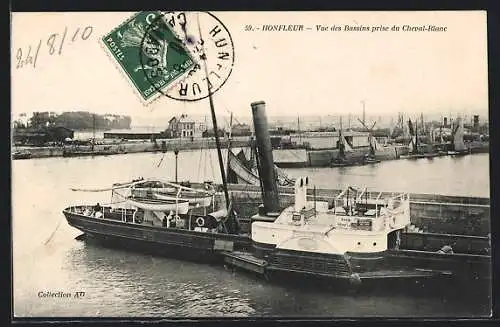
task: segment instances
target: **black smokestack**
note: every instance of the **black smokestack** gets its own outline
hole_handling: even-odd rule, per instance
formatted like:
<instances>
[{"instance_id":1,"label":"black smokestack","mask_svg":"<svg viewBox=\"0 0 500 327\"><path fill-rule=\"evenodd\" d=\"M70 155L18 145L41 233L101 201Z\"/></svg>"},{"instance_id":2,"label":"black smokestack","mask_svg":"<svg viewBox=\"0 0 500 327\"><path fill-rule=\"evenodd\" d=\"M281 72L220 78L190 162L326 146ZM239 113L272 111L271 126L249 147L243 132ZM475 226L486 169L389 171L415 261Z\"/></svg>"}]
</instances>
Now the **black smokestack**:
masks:
<instances>
[{"instance_id":1,"label":"black smokestack","mask_svg":"<svg viewBox=\"0 0 500 327\"><path fill-rule=\"evenodd\" d=\"M473 129L476 133L479 129L479 115L474 115L473 118Z\"/></svg>"},{"instance_id":2,"label":"black smokestack","mask_svg":"<svg viewBox=\"0 0 500 327\"><path fill-rule=\"evenodd\" d=\"M270 136L264 101L251 103L254 125L256 146L258 154L258 167L262 185L262 191L264 210L268 213L276 213L280 211L278 189L276 182L276 173L274 168L274 164L271 141Z\"/></svg>"},{"instance_id":3,"label":"black smokestack","mask_svg":"<svg viewBox=\"0 0 500 327\"><path fill-rule=\"evenodd\" d=\"M443 124L445 128L448 127L448 121L447 117L444 117L444 119Z\"/></svg>"}]
</instances>

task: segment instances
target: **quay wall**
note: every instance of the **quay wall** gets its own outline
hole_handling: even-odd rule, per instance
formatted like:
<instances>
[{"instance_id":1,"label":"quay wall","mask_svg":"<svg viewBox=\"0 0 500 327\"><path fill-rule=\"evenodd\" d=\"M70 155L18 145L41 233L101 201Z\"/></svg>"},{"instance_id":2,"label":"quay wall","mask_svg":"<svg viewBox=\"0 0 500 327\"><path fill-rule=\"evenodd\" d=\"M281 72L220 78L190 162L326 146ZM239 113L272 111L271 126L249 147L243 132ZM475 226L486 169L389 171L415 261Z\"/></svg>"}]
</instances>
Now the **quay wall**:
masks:
<instances>
[{"instance_id":1,"label":"quay wall","mask_svg":"<svg viewBox=\"0 0 500 327\"><path fill-rule=\"evenodd\" d=\"M311 167L328 167L334 158L335 159L339 154L339 149L324 149L322 150L309 150L307 153L307 164ZM400 155L408 154L408 146L380 146L375 153L378 160L393 160L398 159ZM354 148L353 151L345 154L348 161L360 161L369 153L370 149L369 147L360 147L358 148Z\"/></svg>"},{"instance_id":2,"label":"quay wall","mask_svg":"<svg viewBox=\"0 0 500 327\"><path fill-rule=\"evenodd\" d=\"M432 233L457 234L466 235L485 236L490 233L490 198L421 194L410 194L410 206L411 222L422 231ZM248 185L230 184L229 188L234 210L238 212L241 223L244 229L249 227L251 216L257 213L257 206L262 203L260 190L259 186ZM294 200L294 189L289 187L279 187L281 208L292 205ZM316 189L316 200L321 201L330 201L343 190L323 189ZM309 200L313 200L313 190L308 190ZM381 192L385 195L394 194L391 192Z\"/></svg>"},{"instance_id":3,"label":"quay wall","mask_svg":"<svg viewBox=\"0 0 500 327\"><path fill-rule=\"evenodd\" d=\"M186 140L170 140L166 141L163 147L161 140L157 140L156 146L153 142L147 141L142 142L134 141L124 142L112 144L97 145L93 147L96 151L101 150L113 152L120 152L115 154L138 153L148 152L173 151L177 149L180 151L186 150L205 149L209 149L216 148L215 140L207 139L194 141ZM64 149L69 151L76 150L90 151L92 146L66 146L64 147L19 147L19 149L27 150L31 152L33 158L62 157ZM248 146L248 141L233 140L230 145L233 147L243 147ZM223 148L228 146L228 140L221 140L221 145Z\"/></svg>"}]
</instances>

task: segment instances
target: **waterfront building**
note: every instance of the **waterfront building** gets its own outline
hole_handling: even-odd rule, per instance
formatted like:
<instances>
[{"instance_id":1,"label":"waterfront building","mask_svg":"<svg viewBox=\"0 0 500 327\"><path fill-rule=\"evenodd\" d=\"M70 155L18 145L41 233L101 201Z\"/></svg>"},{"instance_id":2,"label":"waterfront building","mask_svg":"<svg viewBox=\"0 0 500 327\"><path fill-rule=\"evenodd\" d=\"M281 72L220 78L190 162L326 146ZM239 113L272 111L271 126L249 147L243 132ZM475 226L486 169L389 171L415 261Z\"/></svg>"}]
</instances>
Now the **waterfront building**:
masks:
<instances>
[{"instance_id":1,"label":"waterfront building","mask_svg":"<svg viewBox=\"0 0 500 327\"><path fill-rule=\"evenodd\" d=\"M203 132L206 128L203 123L198 123L193 119L189 117L185 114L180 115L182 116L176 117L172 117L168 123L167 134L175 138L197 138L202 137Z\"/></svg>"}]
</instances>

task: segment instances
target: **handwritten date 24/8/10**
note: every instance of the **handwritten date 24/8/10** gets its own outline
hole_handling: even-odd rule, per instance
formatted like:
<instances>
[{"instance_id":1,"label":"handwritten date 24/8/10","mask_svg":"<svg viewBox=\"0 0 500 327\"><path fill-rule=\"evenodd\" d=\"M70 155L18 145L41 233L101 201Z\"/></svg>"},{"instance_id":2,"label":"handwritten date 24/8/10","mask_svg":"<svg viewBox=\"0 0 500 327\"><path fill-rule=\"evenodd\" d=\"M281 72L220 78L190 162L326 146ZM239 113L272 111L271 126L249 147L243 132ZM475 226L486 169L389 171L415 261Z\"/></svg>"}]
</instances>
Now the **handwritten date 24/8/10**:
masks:
<instances>
[{"instance_id":1,"label":"handwritten date 24/8/10","mask_svg":"<svg viewBox=\"0 0 500 327\"><path fill-rule=\"evenodd\" d=\"M16 70L25 67L32 66L32 68L36 68L37 61L43 42L46 52L50 55L57 54L61 56L65 42L76 42L81 40L85 41L90 37L93 31L93 26L89 26L82 28L78 28L69 35L68 34L68 29L66 26L62 34L54 33L50 35L47 39L42 42L42 39L40 39L35 49L30 45L25 53L22 48L17 48L16 57L17 61Z\"/></svg>"}]
</instances>

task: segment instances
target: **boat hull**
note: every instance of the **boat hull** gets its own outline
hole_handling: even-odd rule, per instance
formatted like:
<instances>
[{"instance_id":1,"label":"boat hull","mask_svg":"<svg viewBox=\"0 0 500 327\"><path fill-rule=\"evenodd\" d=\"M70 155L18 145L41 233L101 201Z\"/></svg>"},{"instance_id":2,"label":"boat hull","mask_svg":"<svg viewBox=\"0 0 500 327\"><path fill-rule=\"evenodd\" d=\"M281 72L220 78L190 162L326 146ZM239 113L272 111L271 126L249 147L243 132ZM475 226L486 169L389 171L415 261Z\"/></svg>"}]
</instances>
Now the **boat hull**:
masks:
<instances>
[{"instance_id":1,"label":"boat hull","mask_svg":"<svg viewBox=\"0 0 500 327\"><path fill-rule=\"evenodd\" d=\"M424 154L410 154L406 155L402 155L401 154L400 159L417 159L426 158L426 155Z\"/></svg>"},{"instance_id":2,"label":"boat hull","mask_svg":"<svg viewBox=\"0 0 500 327\"><path fill-rule=\"evenodd\" d=\"M80 151L82 152L76 151L64 151L63 153L63 157L76 157L95 156L104 156L120 154L124 153L125 152L111 151Z\"/></svg>"},{"instance_id":3,"label":"boat hull","mask_svg":"<svg viewBox=\"0 0 500 327\"><path fill-rule=\"evenodd\" d=\"M348 252L344 254L330 254L284 249L279 249L270 244L253 242L254 253L256 257L267 260L268 264L266 270L274 274L290 274L325 279L343 280L355 285L365 281L384 280L405 280L452 279L460 281L474 282L489 281L491 277L491 260L489 256L459 254L443 254L427 251L399 250L389 250L371 253L360 253Z\"/></svg>"},{"instance_id":4,"label":"boat hull","mask_svg":"<svg viewBox=\"0 0 500 327\"><path fill-rule=\"evenodd\" d=\"M16 153L12 155L12 159L15 160L20 160L31 159L32 156L31 153L27 154L28 153L16 154Z\"/></svg>"},{"instance_id":5,"label":"boat hull","mask_svg":"<svg viewBox=\"0 0 500 327\"><path fill-rule=\"evenodd\" d=\"M248 237L237 235L203 232L189 230L143 225L109 219L96 218L72 212L67 208L63 213L69 225L81 231L87 235L87 239L92 240L105 245L170 257L178 257L198 261L220 261L222 251L245 250L250 249L251 243Z\"/></svg>"},{"instance_id":6,"label":"boat hull","mask_svg":"<svg viewBox=\"0 0 500 327\"><path fill-rule=\"evenodd\" d=\"M451 156L462 156L466 155L471 154L471 152L467 150L462 150L460 151L448 151L447 154Z\"/></svg>"},{"instance_id":7,"label":"boat hull","mask_svg":"<svg viewBox=\"0 0 500 327\"><path fill-rule=\"evenodd\" d=\"M276 162L275 165L279 168L305 168L309 166L307 162L304 162L301 161L297 162Z\"/></svg>"}]
</instances>

